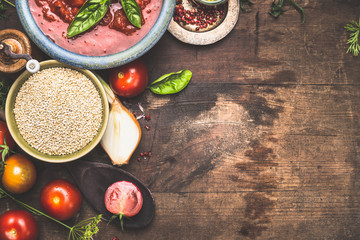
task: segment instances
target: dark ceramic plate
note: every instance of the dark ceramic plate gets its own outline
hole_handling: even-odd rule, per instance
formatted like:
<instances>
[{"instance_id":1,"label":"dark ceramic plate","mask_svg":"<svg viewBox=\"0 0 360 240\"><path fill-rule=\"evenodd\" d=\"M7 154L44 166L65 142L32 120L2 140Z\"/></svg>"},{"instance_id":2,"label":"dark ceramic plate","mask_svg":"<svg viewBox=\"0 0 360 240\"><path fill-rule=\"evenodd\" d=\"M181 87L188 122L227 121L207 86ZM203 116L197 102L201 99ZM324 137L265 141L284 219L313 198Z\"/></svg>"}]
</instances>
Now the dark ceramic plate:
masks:
<instances>
[{"instance_id":1,"label":"dark ceramic plate","mask_svg":"<svg viewBox=\"0 0 360 240\"><path fill-rule=\"evenodd\" d=\"M155 213L155 203L152 194L148 188L134 176L118 167L107 164L82 160L72 162L68 163L67 162L66 167L73 177L77 185L85 198L99 213L103 214L104 219L109 220L112 215L105 207L104 200L105 193L108 187L113 183L119 181L128 181L133 183L138 187L142 194L143 198L143 204L142 208L138 214L130 218L125 218L124 223L124 227L129 228L140 228L149 224L153 218Z\"/></svg>"}]
</instances>

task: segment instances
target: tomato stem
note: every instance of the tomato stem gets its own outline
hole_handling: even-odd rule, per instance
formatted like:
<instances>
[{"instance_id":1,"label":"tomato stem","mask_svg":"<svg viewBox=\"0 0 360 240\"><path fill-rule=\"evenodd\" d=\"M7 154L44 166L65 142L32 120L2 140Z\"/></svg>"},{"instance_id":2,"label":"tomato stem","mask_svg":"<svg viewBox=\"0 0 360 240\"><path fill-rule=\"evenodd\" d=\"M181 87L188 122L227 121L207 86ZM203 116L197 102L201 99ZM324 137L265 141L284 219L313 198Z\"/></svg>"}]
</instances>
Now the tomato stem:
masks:
<instances>
[{"instance_id":1,"label":"tomato stem","mask_svg":"<svg viewBox=\"0 0 360 240\"><path fill-rule=\"evenodd\" d=\"M4 0L4 2L5 2L13 7L15 7L15 5L11 2L7 0Z\"/></svg>"},{"instance_id":2,"label":"tomato stem","mask_svg":"<svg viewBox=\"0 0 360 240\"><path fill-rule=\"evenodd\" d=\"M124 214L121 213L119 216L121 226L122 232L123 230L123 220Z\"/></svg>"},{"instance_id":3,"label":"tomato stem","mask_svg":"<svg viewBox=\"0 0 360 240\"><path fill-rule=\"evenodd\" d=\"M93 239L92 236L96 234L99 230L100 229L96 226L101 220L102 215L101 214L95 217L90 218L82 221L71 227L56 219L30 206L18 200L10 194L0 187L0 198L4 196L4 195L8 197L14 201L18 204L34 214L43 216L48 218L69 229L70 230L68 239L72 239L77 240L77 239L88 240Z\"/></svg>"},{"instance_id":4,"label":"tomato stem","mask_svg":"<svg viewBox=\"0 0 360 240\"><path fill-rule=\"evenodd\" d=\"M5 191L1 188L0 189L0 193L2 193L4 194L11 199L31 212L37 215L41 215L50 219L71 230L72 228L69 226L54 218L42 212L41 211L34 208L18 200L10 194Z\"/></svg>"}]
</instances>

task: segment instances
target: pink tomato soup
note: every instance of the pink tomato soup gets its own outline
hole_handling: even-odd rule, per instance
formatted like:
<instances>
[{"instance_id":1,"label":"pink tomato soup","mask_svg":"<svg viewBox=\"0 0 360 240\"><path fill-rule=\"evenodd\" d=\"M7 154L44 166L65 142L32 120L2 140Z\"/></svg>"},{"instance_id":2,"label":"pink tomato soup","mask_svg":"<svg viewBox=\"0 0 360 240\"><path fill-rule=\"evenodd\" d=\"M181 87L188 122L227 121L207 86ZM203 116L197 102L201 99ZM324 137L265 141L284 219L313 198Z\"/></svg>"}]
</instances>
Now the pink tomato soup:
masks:
<instances>
[{"instance_id":1,"label":"pink tomato soup","mask_svg":"<svg viewBox=\"0 0 360 240\"><path fill-rule=\"evenodd\" d=\"M72 38L66 38L66 34L69 23L64 21L57 15L51 13L51 20L48 19L49 13L44 11L44 8L50 9L48 6L41 6L35 2L40 0L28 0L31 13L35 20L35 21L44 34L56 44L65 49L78 54L92 56L102 56L117 53L125 50L139 42L149 31L155 23L160 13L163 0L147 0L147 4L142 11L143 20L141 29L137 29L130 32L123 32L109 27L111 23L107 25L101 25L99 24L90 30ZM115 14L119 13L122 7L119 2L111 3L107 16L114 17Z\"/></svg>"}]
</instances>

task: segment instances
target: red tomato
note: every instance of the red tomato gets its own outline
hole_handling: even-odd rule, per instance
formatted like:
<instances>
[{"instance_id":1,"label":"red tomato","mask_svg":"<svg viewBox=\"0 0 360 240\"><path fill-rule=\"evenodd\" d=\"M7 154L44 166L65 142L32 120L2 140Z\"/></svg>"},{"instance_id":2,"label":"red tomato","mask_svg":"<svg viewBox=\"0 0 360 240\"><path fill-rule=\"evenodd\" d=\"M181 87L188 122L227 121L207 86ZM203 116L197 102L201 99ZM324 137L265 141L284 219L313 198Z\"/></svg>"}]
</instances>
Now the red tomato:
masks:
<instances>
[{"instance_id":1,"label":"red tomato","mask_svg":"<svg viewBox=\"0 0 360 240\"><path fill-rule=\"evenodd\" d=\"M139 59L127 64L110 70L109 79L111 89L118 95L122 97L129 98L134 97L138 95L143 92L146 88L148 83L148 72L145 64Z\"/></svg>"},{"instance_id":2,"label":"red tomato","mask_svg":"<svg viewBox=\"0 0 360 240\"><path fill-rule=\"evenodd\" d=\"M109 186L105 194L105 205L108 211L114 214L121 214L127 216L125 217L130 217L136 215L141 210L143 202L143 198L141 193L139 189L133 183L126 181L120 181L116 182Z\"/></svg>"},{"instance_id":3,"label":"red tomato","mask_svg":"<svg viewBox=\"0 0 360 240\"><path fill-rule=\"evenodd\" d=\"M29 190L35 184L36 178L36 170L34 164L28 159L24 156L19 154L14 154L7 158L5 163L5 167L2 178L2 183L5 189L10 192L16 194L24 193Z\"/></svg>"},{"instance_id":4,"label":"red tomato","mask_svg":"<svg viewBox=\"0 0 360 240\"><path fill-rule=\"evenodd\" d=\"M38 236L38 226L33 216L28 212L24 210L11 210L4 213L0 216L0 240L36 240Z\"/></svg>"},{"instance_id":5,"label":"red tomato","mask_svg":"<svg viewBox=\"0 0 360 240\"><path fill-rule=\"evenodd\" d=\"M4 136L5 134L5 138L6 144L10 147L8 148L13 149L15 145L14 141L12 137L9 132L9 131L5 122L0 121L0 145L4 145ZM0 149L2 149L1 146Z\"/></svg>"},{"instance_id":6,"label":"red tomato","mask_svg":"<svg viewBox=\"0 0 360 240\"><path fill-rule=\"evenodd\" d=\"M52 181L45 185L41 192L40 200L42 208L51 216L59 220L67 220L71 218L80 210L82 199L80 191L72 184L66 180L62 179L57 179Z\"/></svg>"}]
</instances>

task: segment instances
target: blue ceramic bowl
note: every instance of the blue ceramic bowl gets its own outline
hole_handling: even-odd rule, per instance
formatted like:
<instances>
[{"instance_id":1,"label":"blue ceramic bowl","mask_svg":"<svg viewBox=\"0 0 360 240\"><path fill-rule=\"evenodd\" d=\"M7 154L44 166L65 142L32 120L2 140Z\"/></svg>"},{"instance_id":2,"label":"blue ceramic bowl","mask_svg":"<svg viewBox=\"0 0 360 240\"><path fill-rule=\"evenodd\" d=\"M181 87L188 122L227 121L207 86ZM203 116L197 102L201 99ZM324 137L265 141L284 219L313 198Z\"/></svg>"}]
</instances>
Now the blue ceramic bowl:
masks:
<instances>
[{"instance_id":1,"label":"blue ceramic bowl","mask_svg":"<svg viewBox=\"0 0 360 240\"><path fill-rule=\"evenodd\" d=\"M141 56L154 46L164 34L171 20L175 8L176 0L163 0L162 8L159 16L153 27L152 27L145 37L133 46L121 52L114 54L103 56L87 56L71 52L57 45L44 35L33 18L29 8L28 0L15 0L17 11L21 22L28 35L39 48L49 56L62 62L76 67L88 69L104 69L111 68L125 64L132 61Z\"/></svg>"}]
</instances>

